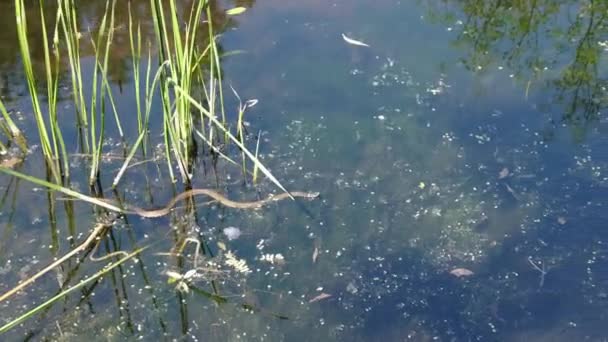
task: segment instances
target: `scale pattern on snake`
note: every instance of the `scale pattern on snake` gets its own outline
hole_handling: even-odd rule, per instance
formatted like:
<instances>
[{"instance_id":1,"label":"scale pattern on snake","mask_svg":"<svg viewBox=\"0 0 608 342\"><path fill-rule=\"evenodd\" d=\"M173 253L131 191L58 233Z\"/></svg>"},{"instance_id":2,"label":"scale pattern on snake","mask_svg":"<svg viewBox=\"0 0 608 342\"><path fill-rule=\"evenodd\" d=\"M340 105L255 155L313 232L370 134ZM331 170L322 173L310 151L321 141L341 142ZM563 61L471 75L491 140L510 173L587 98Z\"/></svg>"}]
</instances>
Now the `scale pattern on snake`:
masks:
<instances>
[{"instance_id":1,"label":"scale pattern on snake","mask_svg":"<svg viewBox=\"0 0 608 342\"><path fill-rule=\"evenodd\" d=\"M188 190L174 197L162 208L150 210L128 205L122 213L129 214L135 214L147 218L155 218L164 216L170 213L174 206L179 202L189 197L205 195L220 203L225 206L240 209L258 209L270 203L290 198L302 198L310 200L317 198L320 194L317 192L308 192L296 191L288 193L283 193L269 196L268 198L256 201L247 201L243 202L231 200L215 190L201 188Z\"/></svg>"}]
</instances>

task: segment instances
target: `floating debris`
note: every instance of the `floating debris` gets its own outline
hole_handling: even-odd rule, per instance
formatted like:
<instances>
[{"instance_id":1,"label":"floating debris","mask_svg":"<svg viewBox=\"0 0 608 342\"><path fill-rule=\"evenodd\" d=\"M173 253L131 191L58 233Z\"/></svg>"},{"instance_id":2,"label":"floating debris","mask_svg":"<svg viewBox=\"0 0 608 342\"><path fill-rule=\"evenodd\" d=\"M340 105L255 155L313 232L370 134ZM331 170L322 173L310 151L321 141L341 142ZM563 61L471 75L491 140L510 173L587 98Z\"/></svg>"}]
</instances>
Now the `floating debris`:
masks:
<instances>
[{"instance_id":1,"label":"floating debris","mask_svg":"<svg viewBox=\"0 0 608 342\"><path fill-rule=\"evenodd\" d=\"M164 273L168 276L167 284L171 284L176 283L176 290L185 293L189 293L190 288L189 287L189 283L196 278L200 276L196 269L192 269L183 274L173 271L168 271Z\"/></svg>"},{"instance_id":2,"label":"floating debris","mask_svg":"<svg viewBox=\"0 0 608 342\"><path fill-rule=\"evenodd\" d=\"M370 47L369 45L361 41L353 39L348 37L344 34L342 34L342 38L343 38L345 42L352 45L366 47Z\"/></svg>"},{"instance_id":3,"label":"floating debris","mask_svg":"<svg viewBox=\"0 0 608 342\"><path fill-rule=\"evenodd\" d=\"M510 173L509 169L505 167L500 171L498 175L498 179L503 179L509 176L510 174Z\"/></svg>"},{"instance_id":4,"label":"floating debris","mask_svg":"<svg viewBox=\"0 0 608 342\"><path fill-rule=\"evenodd\" d=\"M217 244L218 248L224 251L228 250L227 249L226 244L220 241L218 241Z\"/></svg>"},{"instance_id":5,"label":"floating debris","mask_svg":"<svg viewBox=\"0 0 608 342\"><path fill-rule=\"evenodd\" d=\"M474 272L468 269L464 268L456 268L450 271L451 276L452 275L459 278L464 277L466 277L474 275Z\"/></svg>"},{"instance_id":6,"label":"floating debris","mask_svg":"<svg viewBox=\"0 0 608 342\"><path fill-rule=\"evenodd\" d=\"M275 254L266 254L262 255L261 259L259 260L267 262L274 265L282 265L285 263L285 259L283 255L279 253Z\"/></svg>"},{"instance_id":7,"label":"floating debris","mask_svg":"<svg viewBox=\"0 0 608 342\"><path fill-rule=\"evenodd\" d=\"M22 163L24 159L21 157L14 156L10 156L10 157L1 159L0 162L0 166L11 169L15 169L14 168Z\"/></svg>"},{"instance_id":8,"label":"floating debris","mask_svg":"<svg viewBox=\"0 0 608 342\"><path fill-rule=\"evenodd\" d=\"M324 292L320 294L309 300L309 303L313 303L325 299L332 297L332 295L327 293L324 293Z\"/></svg>"},{"instance_id":9,"label":"floating debris","mask_svg":"<svg viewBox=\"0 0 608 342\"><path fill-rule=\"evenodd\" d=\"M563 225L567 223L567 221L565 217L560 216L557 218L557 222L561 225Z\"/></svg>"},{"instance_id":10,"label":"floating debris","mask_svg":"<svg viewBox=\"0 0 608 342\"><path fill-rule=\"evenodd\" d=\"M229 240L234 240L239 238L242 234L242 233L240 229L236 227L231 226L223 229L224 236L225 235L228 239Z\"/></svg>"},{"instance_id":11,"label":"floating debris","mask_svg":"<svg viewBox=\"0 0 608 342\"><path fill-rule=\"evenodd\" d=\"M245 260L242 259L238 259L232 252L228 251L225 255L225 264L231 267L238 272L246 274L251 272L251 271L247 265Z\"/></svg>"},{"instance_id":12,"label":"floating debris","mask_svg":"<svg viewBox=\"0 0 608 342\"><path fill-rule=\"evenodd\" d=\"M355 284L353 282L349 282L349 283L346 288L346 291L354 295L355 294L359 291L359 290Z\"/></svg>"},{"instance_id":13,"label":"floating debris","mask_svg":"<svg viewBox=\"0 0 608 342\"><path fill-rule=\"evenodd\" d=\"M229 16L234 16L239 15L245 12L247 8L243 7L236 7L231 9L225 11L225 14Z\"/></svg>"}]
</instances>

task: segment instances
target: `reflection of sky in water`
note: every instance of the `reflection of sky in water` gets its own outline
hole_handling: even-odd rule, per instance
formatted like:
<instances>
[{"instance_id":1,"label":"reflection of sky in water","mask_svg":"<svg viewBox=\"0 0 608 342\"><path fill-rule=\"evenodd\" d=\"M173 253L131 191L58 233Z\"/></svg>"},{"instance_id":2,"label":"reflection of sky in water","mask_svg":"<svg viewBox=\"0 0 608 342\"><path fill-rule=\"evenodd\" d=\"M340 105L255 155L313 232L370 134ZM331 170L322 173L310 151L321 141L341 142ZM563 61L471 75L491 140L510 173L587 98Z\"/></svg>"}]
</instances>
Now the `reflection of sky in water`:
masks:
<instances>
[{"instance_id":1,"label":"reflection of sky in water","mask_svg":"<svg viewBox=\"0 0 608 342\"><path fill-rule=\"evenodd\" d=\"M326 2L260 2L239 19L239 29L224 34L224 49L245 49L248 54L231 56L224 65L227 76L243 98L258 98L261 102L247 114L253 130L263 129L262 157L289 189L321 191L322 199L299 206L283 203L261 212L233 212L216 208L205 212L199 221L185 224L197 228L221 257L226 257L215 245L219 240L249 263L252 274L219 277L223 291L237 299L229 305L215 305L212 300L192 294L183 295L188 304L189 335L218 339L357 340L410 340L575 339L606 334L600 320L607 296L602 286L606 283L603 199L606 195L605 121L594 122L583 135L577 135L578 126L559 119L565 109L554 103L550 86L560 67L537 77L524 70L512 70L489 50L489 63L474 73L464 68L470 45L454 44L466 22L458 11L448 26L441 21L442 8L388 2L341 1L328 8ZM157 309L146 313L146 291L139 290L131 297L133 318L142 315L150 330L133 333L149 337L163 332L158 319L180 315L171 287L159 285ZM155 280L164 285L166 264L161 259L148 261ZM340 37L342 32L372 45L370 49L348 46ZM110 308L101 305L100 326L113 325ZM466 268L475 274L458 278L449 273L456 268ZM259 310L253 315L241 309L240 302L253 303ZM224 237L227 228L239 229L238 240ZM136 226L148 230L156 224L144 220ZM324 292L332 297L308 303ZM279 320L274 314L287 315L291 320ZM169 322L171 335L177 323ZM270 262L280 255L284 262ZM132 279L138 289L142 280ZM87 334L75 327L75 334ZM118 334L114 328L104 333Z\"/></svg>"},{"instance_id":2,"label":"reflection of sky in water","mask_svg":"<svg viewBox=\"0 0 608 342\"><path fill-rule=\"evenodd\" d=\"M253 57L260 75L280 69L282 78L267 88L252 81L251 91L261 98L268 91L276 96L267 104L272 120L286 121L286 125L268 129L274 157L284 161L289 174L303 174L324 191L323 225L310 234L324 245L326 253L320 263L330 263L332 277L322 283L337 298L318 327L334 324L336 330L363 326L362 334L376 337L400 338L411 333L432 336L500 336L516 338L509 330L519 325L544 328L550 336L554 329L575 329L587 312L596 306L591 289L596 286L587 263L601 255L599 221L587 218L600 215L603 175L602 138L592 131L584 144L574 145L567 126L553 123L560 115L542 107L552 101L544 85L557 75L560 65L537 78L523 74L497 59L472 76L457 60L468 47L451 48L448 42L456 39L461 21L454 19L454 26L428 25L418 7L401 5L410 13L404 17L398 6L370 13L363 10L344 20L321 14L298 22L298 17L286 24L294 30L279 30L275 46L257 50ZM338 34L343 31L370 44L372 49L359 49L343 45ZM455 279L447 273L455 267L468 267L477 274L470 279ZM318 264L309 271L323 279L328 271ZM385 25L364 25L379 15ZM259 22L252 19L240 28L257 27ZM237 71L252 65L232 61ZM580 298L559 299L574 290ZM248 45L246 40L235 39L235 44ZM597 320L586 321L589 330ZM241 79L255 78L255 72ZM284 144L275 132L288 140ZM279 54L279 64L271 57ZM326 72L313 73L315 67Z\"/></svg>"}]
</instances>

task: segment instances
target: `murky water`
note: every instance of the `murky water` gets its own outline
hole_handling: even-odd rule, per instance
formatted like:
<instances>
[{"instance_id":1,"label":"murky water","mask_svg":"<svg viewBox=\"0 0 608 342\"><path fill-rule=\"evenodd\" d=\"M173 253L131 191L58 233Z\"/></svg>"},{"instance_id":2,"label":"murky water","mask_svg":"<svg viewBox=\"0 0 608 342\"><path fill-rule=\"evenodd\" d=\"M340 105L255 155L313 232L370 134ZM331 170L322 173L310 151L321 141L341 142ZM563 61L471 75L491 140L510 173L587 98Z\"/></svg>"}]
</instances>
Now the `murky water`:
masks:
<instances>
[{"instance_id":1,"label":"murky water","mask_svg":"<svg viewBox=\"0 0 608 342\"><path fill-rule=\"evenodd\" d=\"M117 222L108 241L99 248L98 254L154 243L152 248L102 280L59 302L5 335L8 340L83 340L240 340L291 341L364 340L413 341L532 340L541 341L606 340L608 329L604 323L608 306L608 234L605 230L608 175L608 120L605 116L608 49L608 6L605 2L523 1L508 5L498 1L249 1L249 10L228 24L221 40L224 51L244 50L224 59L225 78L243 98L260 100L246 116L252 136L260 130L262 159L289 189L322 192L316 201L281 202L259 211L239 211L219 206L200 206L192 216L179 209L170 217L144 220L131 215ZM95 222L93 210L84 203L60 202L50 209L43 190L3 176L2 219L0 246L0 287L3 291L74 246L66 238L78 234L80 241ZM3 323L57 293L58 284L96 272L104 263L83 258L80 265L73 260L20 295L0 305ZM166 170L150 162L127 173L121 193L130 201L149 207L160 206L180 191L167 182ZM2 38L0 61L5 95L28 123L28 108L10 24L12 9L8 5ZM217 173L201 164L195 186L212 186L219 182L233 198L255 198L255 188L242 186L240 170L220 163ZM116 61L115 86L126 88L117 99L124 110L133 106L129 68ZM81 4L82 16L93 26L103 9L103 1ZM24 170L42 176L38 150L27 159ZM108 159L102 183L108 187L121 163ZM168 282L167 270L188 277L187 282ZM368 48L347 44L342 35L370 44ZM86 178L74 176L73 187L85 191ZM262 196L274 189L268 181L256 186ZM205 244L205 254L195 258L195 241ZM120 154L120 142L114 138L106 147ZM185 258L174 257L176 246L184 246ZM86 165L84 160L74 157L74 167ZM209 262L225 265L220 273Z\"/></svg>"}]
</instances>

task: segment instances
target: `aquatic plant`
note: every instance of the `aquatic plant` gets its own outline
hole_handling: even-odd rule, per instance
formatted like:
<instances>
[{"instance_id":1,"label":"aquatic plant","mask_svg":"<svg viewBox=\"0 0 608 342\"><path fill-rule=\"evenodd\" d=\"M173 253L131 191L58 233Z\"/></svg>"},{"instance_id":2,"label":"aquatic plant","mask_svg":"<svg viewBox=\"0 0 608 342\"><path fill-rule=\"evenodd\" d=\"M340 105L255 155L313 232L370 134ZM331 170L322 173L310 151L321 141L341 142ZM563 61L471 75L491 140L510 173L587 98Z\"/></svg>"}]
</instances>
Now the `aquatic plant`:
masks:
<instances>
[{"instance_id":1,"label":"aquatic plant","mask_svg":"<svg viewBox=\"0 0 608 342\"><path fill-rule=\"evenodd\" d=\"M71 293L97 281L101 278L107 275L115 268L132 259L145 250L148 247L143 247L137 249L130 253L125 253L123 257L118 260L111 263L94 274L82 280L76 284L62 291L39 305L0 327L0 334L4 333L37 314L54 303L64 298Z\"/></svg>"},{"instance_id":2,"label":"aquatic plant","mask_svg":"<svg viewBox=\"0 0 608 342\"><path fill-rule=\"evenodd\" d=\"M248 151L245 145L244 122L245 110L254 105L257 99L239 103L235 134L231 133L226 120L219 50L209 1L196 2L182 14L175 0L165 3L158 0L150 0L157 51L148 50L144 76L142 72L142 37L140 25L134 22L129 6L129 40L137 116L137 133L125 161L112 184L115 188L138 150L146 154L154 95L160 95L166 165L172 181L178 181L173 169L177 168L183 182L190 183L192 177L199 139L216 154L233 163L226 152L230 141L235 143L241 154L241 167L246 178L248 174L246 159L252 159L254 182L259 170L284 191L283 187L257 159L258 141L255 154ZM133 134L123 131L121 121L124 114L117 111L108 75L108 65L114 36L116 0L107 1L104 14L95 32L90 38L95 64L89 77L85 77L81 63L82 35L74 0L62 0L58 2L54 30L48 40L47 21L40 1L40 17L42 28L45 72L43 77L34 75L23 0L15 0L18 32L22 58L42 152L54 181L59 184L69 179L70 170L67 149L63 136L64 129L57 118L58 89L60 74L61 54L65 52L70 78L69 86L75 113L81 151L90 156L88 184L93 185L98 179L103 146L107 132L107 114L112 111L119 137L127 142ZM9 133L17 136L18 130L1 107ZM38 94L39 79L46 83L46 107ZM238 7L227 11L227 15L239 15L245 10ZM153 68L152 55L157 56L157 69ZM201 21L207 29L201 30ZM90 78L90 85L83 81Z\"/></svg>"},{"instance_id":3,"label":"aquatic plant","mask_svg":"<svg viewBox=\"0 0 608 342\"><path fill-rule=\"evenodd\" d=\"M43 42L46 78L47 98L47 111L46 116L43 110L41 101L38 95L37 84L34 74L28 38L27 22L25 12L24 0L15 0L16 24L23 67L25 72L26 80L32 105L32 108L35 119L43 155L53 177L57 183L61 183L61 170L60 159L64 161L63 167L65 172L68 172L67 163L67 155L61 131L58 125L56 108L57 102L57 91L58 79L56 71L57 64L52 65L46 29L46 21L42 10L40 19L42 24ZM58 55L55 53L53 60L58 62ZM47 119L50 126L50 132L47 126ZM42 2L40 2L40 8L42 9Z\"/></svg>"},{"instance_id":4,"label":"aquatic plant","mask_svg":"<svg viewBox=\"0 0 608 342\"><path fill-rule=\"evenodd\" d=\"M120 205L99 198L101 162L105 145L112 132L108 131L108 121L113 113L117 134L125 145L126 158L111 185L115 189L138 151L145 157L148 152L149 123L152 115L160 114L166 161L172 183L178 181L172 170L178 169L183 182L189 184L192 180L198 141L202 141L217 156L237 165L230 157L230 146L235 145L241 156L241 166L245 179L251 173L256 182L259 171L282 190L288 192L259 160L259 135L255 154L247 150L244 123L245 110L254 105L254 101L240 102L235 134L231 131L225 115L220 56L208 1L199 1L186 10L185 30L176 1L149 0L154 24L157 51L149 48L143 62L141 27L134 21L129 8L129 40L137 116L137 132L124 130L121 122L128 115L117 110L109 75L110 55L114 44L116 0L107 1L95 33L90 34L88 41L93 52L93 65L88 76L82 64L84 37L79 26L78 14L73 0L58 0L53 32L47 32L48 23L43 10L43 1L39 2L44 58L44 75L35 74L26 18L24 0L15 0L20 51L42 152L47 168L47 180L0 166L0 172L46 188L51 222L51 252L58 252L61 239L55 220L56 194L62 193L101 209L124 213ZM2 301L18 292L52 269L93 245L104 236L95 228L88 238L41 271L27 279L0 297ZM0 328L3 333L76 290L98 279L127 259L121 259L10 322ZM93 195L71 189L69 151L77 148L89 159L87 180ZM75 121L57 119L62 66L66 66L69 74L67 86L71 93L69 104L74 106ZM21 134L1 102L0 111L5 119L1 124L10 138ZM249 272L246 262L227 252L227 265L243 273ZM67 145L64 137L65 131L74 125L79 135L76 147ZM72 204L66 204L69 233L76 237ZM162 105L160 112L153 112L154 95L159 95ZM244 9L239 8L228 11L228 15L239 15ZM248 171L247 158L253 165L253 172ZM40 95L42 87L46 90L45 99ZM132 257L142 250L138 249L126 257ZM208 30L199 29L202 21ZM158 64L153 65L154 55ZM6 148L0 144L0 151Z\"/></svg>"},{"instance_id":5,"label":"aquatic plant","mask_svg":"<svg viewBox=\"0 0 608 342\"><path fill-rule=\"evenodd\" d=\"M15 142L20 148L22 152L25 152L27 149L25 138L22 131L18 127L14 122L2 101L0 99L0 112L4 121L0 121L0 129L2 129L9 140ZM0 154L4 154L7 153L7 147L0 141Z\"/></svg>"}]
</instances>

